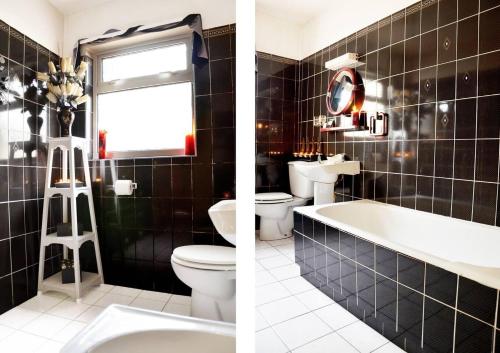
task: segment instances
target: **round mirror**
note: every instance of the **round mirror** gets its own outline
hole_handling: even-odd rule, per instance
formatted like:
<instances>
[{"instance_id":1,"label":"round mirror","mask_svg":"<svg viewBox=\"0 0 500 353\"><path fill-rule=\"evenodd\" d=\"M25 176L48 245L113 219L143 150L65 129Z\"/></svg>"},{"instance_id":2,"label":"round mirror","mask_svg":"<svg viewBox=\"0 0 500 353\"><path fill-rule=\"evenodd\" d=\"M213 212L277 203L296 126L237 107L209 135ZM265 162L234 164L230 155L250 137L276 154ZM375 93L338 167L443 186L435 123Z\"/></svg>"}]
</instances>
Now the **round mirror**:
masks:
<instances>
[{"instance_id":1,"label":"round mirror","mask_svg":"<svg viewBox=\"0 0 500 353\"><path fill-rule=\"evenodd\" d=\"M365 96L364 93L364 89L361 76L352 69L346 68L340 70L334 75L329 84L326 98L327 108L330 113L334 115L349 114L354 110L359 111L363 104Z\"/></svg>"}]
</instances>

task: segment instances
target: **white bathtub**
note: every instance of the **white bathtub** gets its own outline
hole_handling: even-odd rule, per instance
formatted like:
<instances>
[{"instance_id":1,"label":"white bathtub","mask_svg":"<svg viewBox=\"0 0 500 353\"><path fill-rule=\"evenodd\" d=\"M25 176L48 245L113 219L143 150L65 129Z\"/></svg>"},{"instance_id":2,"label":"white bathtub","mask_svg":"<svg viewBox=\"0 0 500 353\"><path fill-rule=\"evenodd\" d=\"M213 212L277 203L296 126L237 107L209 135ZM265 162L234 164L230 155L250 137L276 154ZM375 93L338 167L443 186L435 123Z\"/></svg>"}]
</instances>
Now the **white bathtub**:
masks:
<instances>
[{"instance_id":1,"label":"white bathtub","mask_svg":"<svg viewBox=\"0 0 500 353\"><path fill-rule=\"evenodd\" d=\"M71 340L62 348L61 353L159 353L168 352L191 353L235 353L235 324L205 320L117 305L111 305L81 332Z\"/></svg>"},{"instance_id":2,"label":"white bathtub","mask_svg":"<svg viewBox=\"0 0 500 353\"><path fill-rule=\"evenodd\" d=\"M326 205L299 207L295 210L307 216L318 220L326 224L353 234L370 241L445 269L476 281L490 287L500 290L500 227L490 226L433 214L368 200L355 201Z\"/></svg>"}]
</instances>

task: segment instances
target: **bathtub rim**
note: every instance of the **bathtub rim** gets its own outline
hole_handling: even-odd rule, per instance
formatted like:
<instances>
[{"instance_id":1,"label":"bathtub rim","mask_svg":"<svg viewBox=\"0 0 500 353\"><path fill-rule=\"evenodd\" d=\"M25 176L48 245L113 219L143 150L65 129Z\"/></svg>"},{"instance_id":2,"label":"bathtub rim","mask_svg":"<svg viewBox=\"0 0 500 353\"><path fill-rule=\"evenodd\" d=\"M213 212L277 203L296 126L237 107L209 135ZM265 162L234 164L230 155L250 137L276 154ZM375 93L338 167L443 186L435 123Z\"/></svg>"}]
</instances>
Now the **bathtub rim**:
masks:
<instances>
[{"instance_id":1,"label":"bathtub rim","mask_svg":"<svg viewBox=\"0 0 500 353\"><path fill-rule=\"evenodd\" d=\"M376 201L363 199L336 203L296 207L294 211L332 227L339 229L352 235L402 254L444 269L448 271L477 282L500 291L500 269L476 266L460 262L455 262L438 257L388 240L371 232L367 232L343 222L322 215L317 212L319 209L333 207L342 207L343 205L357 203L370 204L374 204L381 207L385 207L403 209L408 212L428 215L428 212L421 211ZM476 226L491 229L490 227L496 227L470 221L462 220L431 213L432 216L441 217L449 221L472 223ZM305 234L299 232L300 234L305 236Z\"/></svg>"},{"instance_id":2,"label":"bathtub rim","mask_svg":"<svg viewBox=\"0 0 500 353\"><path fill-rule=\"evenodd\" d=\"M112 304L105 309L89 324L80 332L63 346L60 353L81 353L88 352L96 348L105 343L129 334L152 331L191 331L236 338L236 328L235 324L230 323L183 316L179 315L116 304ZM117 320L116 315L120 315L122 320L128 320L127 325L113 329L101 329L108 326ZM141 326L133 318L137 319L137 315L141 315L150 319L145 325Z\"/></svg>"}]
</instances>

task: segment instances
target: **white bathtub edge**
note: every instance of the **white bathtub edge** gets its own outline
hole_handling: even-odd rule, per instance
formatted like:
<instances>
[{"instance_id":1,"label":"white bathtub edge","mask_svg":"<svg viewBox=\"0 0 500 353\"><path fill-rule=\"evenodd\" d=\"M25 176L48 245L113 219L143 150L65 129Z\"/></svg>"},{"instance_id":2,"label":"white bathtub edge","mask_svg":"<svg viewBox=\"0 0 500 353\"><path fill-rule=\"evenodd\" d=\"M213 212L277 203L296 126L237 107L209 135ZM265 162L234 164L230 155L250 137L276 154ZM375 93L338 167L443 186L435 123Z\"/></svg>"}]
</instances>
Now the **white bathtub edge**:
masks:
<instances>
[{"instance_id":1,"label":"white bathtub edge","mask_svg":"<svg viewBox=\"0 0 500 353\"><path fill-rule=\"evenodd\" d=\"M346 223L337 221L333 219L319 214L316 210L326 207L340 207L344 204L349 203L370 203L378 205L376 206L402 208L406 211L411 212L424 212L419 210L410 209L371 200L358 200L339 203L309 206L294 207L294 211L326 224L357 236L364 239L414 258L418 259L475 281L489 287L500 290L500 269L481 267L447 260L398 244L376 235L376 234L363 231ZM457 222L473 222L461 220L439 215L434 215L437 217L444 217ZM479 227L489 227L483 224L473 223Z\"/></svg>"},{"instance_id":2,"label":"white bathtub edge","mask_svg":"<svg viewBox=\"0 0 500 353\"><path fill-rule=\"evenodd\" d=\"M108 341L132 333L156 330L169 330L176 331L181 330L208 333L232 337L236 335L235 325L230 323L206 320L202 319L154 311L121 305L114 304L109 306L93 321L84 329L74 337L61 349L60 353L86 353Z\"/></svg>"}]
</instances>

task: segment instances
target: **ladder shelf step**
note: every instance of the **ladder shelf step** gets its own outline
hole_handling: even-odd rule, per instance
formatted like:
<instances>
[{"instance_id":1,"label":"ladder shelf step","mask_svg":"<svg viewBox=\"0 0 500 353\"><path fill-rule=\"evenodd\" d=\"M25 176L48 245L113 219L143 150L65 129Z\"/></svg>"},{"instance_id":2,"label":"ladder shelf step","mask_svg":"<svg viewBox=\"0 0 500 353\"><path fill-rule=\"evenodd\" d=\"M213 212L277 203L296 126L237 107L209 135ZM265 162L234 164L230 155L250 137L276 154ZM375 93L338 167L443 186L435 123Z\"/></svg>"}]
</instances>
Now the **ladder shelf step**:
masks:
<instances>
[{"instance_id":1,"label":"ladder shelf step","mask_svg":"<svg viewBox=\"0 0 500 353\"><path fill-rule=\"evenodd\" d=\"M88 241L92 241L96 240L95 232L85 231L84 230L83 235L79 235L77 239L75 245L75 240L72 236L58 237L56 233L51 233L42 238L42 245L47 246L54 244L59 244L67 246L72 249L76 246L79 248L84 242Z\"/></svg>"},{"instance_id":2,"label":"ladder shelf step","mask_svg":"<svg viewBox=\"0 0 500 353\"><path fill-rule=\"evenodd\" d=\"M53 291L62 292L72 297L76 296L75 295L75 283L70 283L62 284L62 276L61 272L57 272L57 273L43 280L41 286L38 288L43 291ZM84 290L92 286L101 284L101 278L98 273L82 272L81 283L81 289Z\"/></svg>"}]
</instances>

